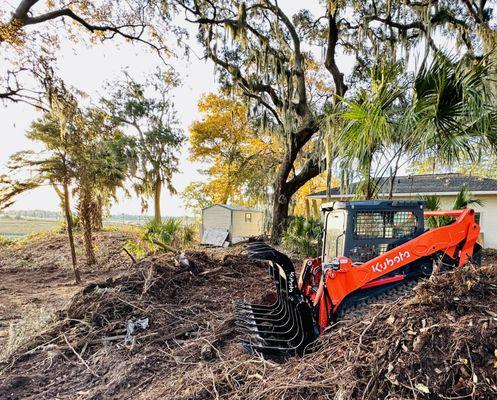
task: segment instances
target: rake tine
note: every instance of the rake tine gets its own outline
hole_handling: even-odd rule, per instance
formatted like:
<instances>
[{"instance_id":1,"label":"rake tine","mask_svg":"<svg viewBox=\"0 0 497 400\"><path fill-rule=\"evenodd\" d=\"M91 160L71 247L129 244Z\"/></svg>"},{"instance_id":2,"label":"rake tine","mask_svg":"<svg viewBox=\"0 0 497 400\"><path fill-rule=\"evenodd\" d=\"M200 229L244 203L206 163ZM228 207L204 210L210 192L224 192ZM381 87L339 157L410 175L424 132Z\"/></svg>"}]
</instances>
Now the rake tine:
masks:
<instances>
[{"instance_id":1,"label":"rake tine","mask_svg":"<svg viewBox=\"0 0 497 400\"><path fill-rule=\"evenodd\" d=\"M261 317L269 315L273 315L281 311L281 310L283 306L282 305L278 305L278 306L268 309L263 310L259 309L249 309L245 308L239 309L235 309L235 313L236 315L245 316L251 316L256 317L261 316Z\"/></svg>"},{"instance_id":2,"label":"rake tine","mask_svg":"<svg viewBox=\"0 0 497 400\"><path fill-rule=\"evenodd\" d=\"M246 253L253 259L269 261L268 273L275 282L277 293L277 300L271 305L248 303L235 303L235 329L242 335L241 340L244 348L253 353L262 353L266 355L273 355L284 356L302 353L304 348L316 337L310 307L304 300L298 289L287 280L295 277L295 270L291 261L288 257L265 243L251 243L245 247Z\"/></svg>"},{"instance_id":3,"label":"rake tine","mask_svg":"<svg viewBox=\"0 0 497 400\"><path fill-rule=\"evenodd\" d=\"M269 338L264 338L258 335L247 338L241 339L248 345L253 349L265 353L277 352L278 353L296 352L305 342L306 337L302 324L302 320L298 318L297 330L292 338L277 339Z\"/></svg>"}]
</instances>

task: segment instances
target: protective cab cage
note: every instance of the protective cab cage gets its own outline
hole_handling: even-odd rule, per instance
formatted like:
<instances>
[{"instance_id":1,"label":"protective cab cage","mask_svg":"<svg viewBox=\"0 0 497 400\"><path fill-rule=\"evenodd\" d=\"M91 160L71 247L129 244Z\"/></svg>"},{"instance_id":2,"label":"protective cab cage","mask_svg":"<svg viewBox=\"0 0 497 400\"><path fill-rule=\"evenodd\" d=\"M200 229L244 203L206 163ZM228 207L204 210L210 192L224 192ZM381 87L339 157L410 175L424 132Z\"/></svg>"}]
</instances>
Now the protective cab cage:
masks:
<instances>
[{"instance_id":1,"label":"protective cab cage","mask_svg":"<svg viewBox=\"0 0 497 400\"><path fill-rule=\"evenodd\" d=\"M345 256L351 259L353 263L362 263L368 261L393 248L425 232L424 225L424 211L425 203L421 201L358 201L354 202L337 202L330 204L325 204L322 209L325 213L325 224L323 242L323 257L329 261L336 257ZM344 214L342 227L333 226L333 229L337 229L340 233L334 237L330 232L331 219L336 219L340 212Z\"/></svg>"}]
</instances>

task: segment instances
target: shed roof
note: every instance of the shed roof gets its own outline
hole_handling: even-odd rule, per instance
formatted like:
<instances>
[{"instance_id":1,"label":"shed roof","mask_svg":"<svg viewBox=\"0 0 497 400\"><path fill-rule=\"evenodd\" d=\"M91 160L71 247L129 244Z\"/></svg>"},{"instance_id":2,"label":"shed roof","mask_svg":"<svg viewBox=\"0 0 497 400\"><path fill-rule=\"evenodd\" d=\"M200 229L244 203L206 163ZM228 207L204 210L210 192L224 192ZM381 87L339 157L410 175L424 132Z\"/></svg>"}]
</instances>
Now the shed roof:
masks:
<instances>
[{"instance_id":1,"label":"shed roof","mask_svg":"<svg viewBox=\"0 0 497 400\"><path fill-rule=\"evenodd\" d=\"M244 206L237 205L217 204L213 204L213 205L206 207L203 210L216 206L219 206L228 209L232 211L238 211L257 212L262 212L262 211L252 208Z\"/></svg>"},{"instance_id":2,"label":"shed roof","mask_svg":"<svg viewBox=\"0 0 497 400\"><path fill-rule=\"evenodd\" d=\"M484 192L497 194L497 179L484 178L455 173L414 175L396 177L394 183L393 193L398 195L407 194L430 194L447 195L459 192L462 186L466 186L471 192ZM390 177L381 177L378 182L382 187L381 193L389 193ZM313 198L326 198L326 190L310 194L308 197ZM331 197L342 197L339 186L331 189ZM354 193L359 182L354 182L349 189Z\"/></svg>"}]
</instances>

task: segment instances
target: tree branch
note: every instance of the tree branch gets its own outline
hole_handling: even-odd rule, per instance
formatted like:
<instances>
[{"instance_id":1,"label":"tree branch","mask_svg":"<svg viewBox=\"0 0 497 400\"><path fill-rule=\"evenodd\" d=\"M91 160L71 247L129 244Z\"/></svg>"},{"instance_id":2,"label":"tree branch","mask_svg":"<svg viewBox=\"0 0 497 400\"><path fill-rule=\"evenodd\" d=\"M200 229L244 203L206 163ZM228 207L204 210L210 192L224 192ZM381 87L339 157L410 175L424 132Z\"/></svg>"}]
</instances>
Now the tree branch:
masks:
<instances>
[{"instance_id":1,"label":"tree branch","mask_svg":"<svg viewBox=\"0 0 497 400\"><path fill-rule=\"evenodd\" d=\"M235 78L245 95L254 99L261 101L261 104L269 110L274 116L279 124L282 125L281 119L277 111L272 107L260 96L253 92L253 88L257 92L267 92L270 96L274 104L277 108L281 107L283 103L278 97L274 89L268 85L258 84L250 84L246 78L242 74L240 70L237 66L228 63L228 62L221 59L209 48L207 48L208 57L218 65L222 67Z\"/></svg>"},{"instance_id":2,"label":"tree branch","mask_svg":"<svg viewBox=\"0 0 497 400\"><path fill-rule=\"evenodd\" d=\"M336 63L336 48L338 41L339 31L336 19L337 17L337 10L328 9L328 27L327 48L325 58L325 66L332 76L334 81L337 96L343 97L348 88L344 81L344 74L339 69Z\"/></svg>"},{"instance_id":3,"label":"tree branch","mask_svg":"<svg viewBox=\"0 0 497 400\"><path fill-rule=\"evenodd\" d=\"M309 109L307 99L307 91L303 64L304 60L301 50L301 45L299 36L294 25L288 17L277 4L273 5L270 1L266 1L268 8L276 14L282 21L288 30L292 39L295 62L295 65L293 73L297 80L297 91L299 95L299 100L296 107L297 114L303 117L309 114Z\"/></svg>"},{"instance_id":4,"label":"tree branch","mask_svg":"<svg viewBox=\"0 0 497 400\"><path fill-rule=\"evenodd\" d=\"M117 35L129 40L140 42L149 46L156 50L160 58L165 62L162 53L165 47L157 45L142 37L148 24L142 22L135 24L111 25L106 25L92 24L79 15L74 12L68 7L48 12L35 16L30 16L31 10L34 5L40 0L22 0L12 15L10 23L14 25L19 29L25 26L33 25L65 17L69 18L76 22L92 33L97 32L107 32L112 34L105 39L110 39ZM124 29L138 29L138 32L134 33L125 32ZM0 42L6 40L1 35Z\"/></svg>"},{"instance_id":5,"label":"tree branch","mask_svg":"<svg viewBox=\"0 0 497 400\"><path fill-rule=\"evenodd\" d=\"M293 178L288 181L286 186L288 194L292 195L296 192L307 182L311 179L317 176L322 172L317 161L314 157L307 160L302 168L299 173L293 176Z\"/></svg>"}]
</instances>

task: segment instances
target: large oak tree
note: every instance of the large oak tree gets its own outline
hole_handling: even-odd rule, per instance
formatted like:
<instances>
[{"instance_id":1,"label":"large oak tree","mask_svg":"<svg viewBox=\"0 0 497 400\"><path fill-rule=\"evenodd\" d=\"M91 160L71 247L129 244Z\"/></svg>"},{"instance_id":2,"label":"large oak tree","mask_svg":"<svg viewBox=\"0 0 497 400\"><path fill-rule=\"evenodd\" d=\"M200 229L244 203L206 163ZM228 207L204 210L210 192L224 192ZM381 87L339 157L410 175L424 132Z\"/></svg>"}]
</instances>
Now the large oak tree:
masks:
<instances>
[{"instance_id":1,"label":"large oak tree","mask_svg":"<svg viewBox=\"0 0 497 400\"><path fill-rule=\"evenodd\" d=\"M318 155L310 151L297 170L296 162L302 150L313 138L319 129L323 106L322 102L312 101L308 82L306 78L306 65L313 57L304 48L305 35L302 24L290 18L275 1L251 1L244 3L196 0L179 2L186 11L188 20L199 25L198 38L204 46L206 56L218 66L222 82L257 105L256 111L263 120L268 119L272 125L272 129L280 134L285 146L273 187L273 213L272 236L276 239L280 236L287 217L291 198L305 183L320 173L321 163ZM337 94L343 96L347 89L344 78L336 63L335 57L338 38L337 11L329 7L326 16L329 25L324 65L332 76Z\"/></svg>"}]
</instances>

